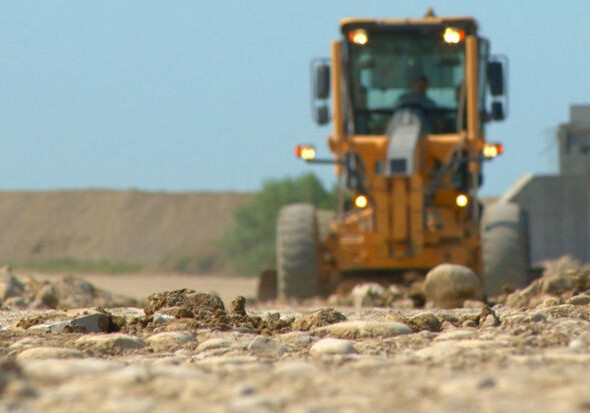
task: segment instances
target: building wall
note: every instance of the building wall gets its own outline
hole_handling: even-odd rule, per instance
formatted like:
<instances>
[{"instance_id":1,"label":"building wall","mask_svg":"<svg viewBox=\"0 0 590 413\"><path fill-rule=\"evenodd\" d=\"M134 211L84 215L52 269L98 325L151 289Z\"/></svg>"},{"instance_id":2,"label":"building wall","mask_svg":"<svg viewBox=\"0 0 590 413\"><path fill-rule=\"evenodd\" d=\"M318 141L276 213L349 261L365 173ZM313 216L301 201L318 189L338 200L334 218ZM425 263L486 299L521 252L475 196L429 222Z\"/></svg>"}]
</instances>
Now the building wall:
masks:
<instances>
[{"instance_id":1,"label":"building wall","mask_svg":"<svg viewBox=\"0 0 590 413\"><path fill-rule=\"evenodd\" d=\"M534 263L568 254L584 262L590 262L590 175L582 176L536 176L528 175L516 183L512 188L507 191L501 199L505 201L517 203L527 212L529 225L531 262Z\"/></svg>"}]
</instances>

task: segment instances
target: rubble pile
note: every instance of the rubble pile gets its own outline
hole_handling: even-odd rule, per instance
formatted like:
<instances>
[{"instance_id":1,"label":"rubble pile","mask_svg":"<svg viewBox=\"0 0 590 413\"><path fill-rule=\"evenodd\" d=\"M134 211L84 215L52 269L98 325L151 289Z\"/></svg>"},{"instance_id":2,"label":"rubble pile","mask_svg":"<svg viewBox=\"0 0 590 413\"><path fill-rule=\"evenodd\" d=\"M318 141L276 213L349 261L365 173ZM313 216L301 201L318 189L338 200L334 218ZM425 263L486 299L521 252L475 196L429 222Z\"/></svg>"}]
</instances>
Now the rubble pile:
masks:
<instances>
[{"instance_id":1,"label":"rubble pile","mask_svg":"<svg viewBox=\"0 0 590 413\"><path fill-rule=\"evenodd\" d=\"M118 295L96 287L92 284L80 278L73 276L66 276L56 281L39 281L31 276L22 279L14 274L9 267L2 267L0 271L0 304L3 309L70 309L88 307L122 307L137 306L137 301L131 298Z\"/></svg>"},{"instance_id":2,"label":"rubble pile","mask_svg":"<svg viewBox=\"0 0 590 413\"><path fill-rule=\"evenodd\" d=\"M590 265L581 263L569 256L564 256L557 260L544 263L545 269L541 277L535 280L525 288L516 290L509 285L505 286L503 294L490 300L495 303L504 305L508 307L521 309L532 308L546 308L562 304L585 305L590 303Z\"/></svg>"}]
</instances>

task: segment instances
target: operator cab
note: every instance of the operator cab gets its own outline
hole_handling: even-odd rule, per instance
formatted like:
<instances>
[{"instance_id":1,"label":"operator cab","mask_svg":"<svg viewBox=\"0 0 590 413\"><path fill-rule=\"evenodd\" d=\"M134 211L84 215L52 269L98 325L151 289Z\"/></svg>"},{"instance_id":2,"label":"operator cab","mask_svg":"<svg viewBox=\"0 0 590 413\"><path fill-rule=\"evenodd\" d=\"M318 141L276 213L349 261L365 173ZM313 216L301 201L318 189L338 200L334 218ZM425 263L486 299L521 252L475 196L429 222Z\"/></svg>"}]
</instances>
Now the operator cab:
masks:
<instances>
[{"instance_id":1,"label":"operator cab","mask_svg":"<svg viewBox=\"0 0 590 413\"><path fill-rule=\"evenodd\" d=\"M465 126L465 49L463 42L466 36L476 34L476 22L468 18L442 22L435 18L430 25L423 19L418 24L403 24L399 21L376 20L344 20L341 25L343 37L343 72L348 88L349 107L345 111L349 133L356 135L381 135L386 134L387 126L395 112L404 109L409 109L423 118L426 130L433 134L456 133ZM480 54L484 60L487 56L487 43L481 42ZM482 89L479 93L482 100L484 95Z\"/></svg>"}]
</instances>

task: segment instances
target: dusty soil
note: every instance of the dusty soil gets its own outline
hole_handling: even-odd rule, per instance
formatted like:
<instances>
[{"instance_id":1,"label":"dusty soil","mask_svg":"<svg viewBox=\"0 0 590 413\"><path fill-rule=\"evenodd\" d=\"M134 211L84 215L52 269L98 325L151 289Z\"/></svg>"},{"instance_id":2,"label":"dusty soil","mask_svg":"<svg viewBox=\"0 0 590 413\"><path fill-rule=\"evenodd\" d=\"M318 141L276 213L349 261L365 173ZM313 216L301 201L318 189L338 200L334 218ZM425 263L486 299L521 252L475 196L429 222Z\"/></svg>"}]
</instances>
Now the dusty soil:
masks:
<instances>
[{"instance_id":1,"label":"dusty soil","mask_svg":"<svg viewBox=\"0 0 590 413\"><path fill-rule=\"evenodd\" d=\"M94 297L104 304L107 296L115 302L118 295L72 281L66 285L86 286L68 289L76 301L61 292L58 278L40 285L23 281L22 290L13 282L14 291L53 303L46 293L53 286L57 299L56 310L42 309L38 301L31 301L27 308L4 308L0 313L0 409L18 411L218 411L222 412L459 411L590 411L590 297L588 287L590 268L566 264L553 266L543 278L524 290L506 289L505 294L488 302L466 301L463 308L439 310L426 303L421 309L407 295L388 292L386 301L372 288L357 289L367 295L362 299L344 296L298 303L247 304L244 298L222 301L198 288L171 291L165 288L134 306L98 310L92 305L77 309L60 308L63 296L64 304Z\"/></svg>"},{"instance_id":2,"label":"dusty soil","mask_svg":"<svg viewBox=\"0 0 590 413\"><path fill-rule=\"evenodd\" d=\"M3 235L0 239L0 256L4 262L69 258L79 260L107 260L115 262L144 263L159 263L163 260L186 256L193 257L210 253L218 239L233 219L233 211L251 199L251 193L179 193L101 190L73 190L68 191L34 192L0 192L0 226Z\"/></svg>"},{"instance_id":3,"label":"dusty soil","mask_svg":"<svg viewBox=\"0 0 590 413\"><path fill-rule=\"evenodd\" d=\"M167 290L186 288L203 291L215 291L227 303L240 294L251 299L256 296L257 279L253 278L230 276L222 274L216 275L193 275L173 273L142 273L138 274L85 274L80 276L98 287L139 300L144 299L151 294ZM60 274L54 274L34 272L23 272L23 274L32 274L36 279L54 281L64 277Z\"/></svg>"}]
</instances>

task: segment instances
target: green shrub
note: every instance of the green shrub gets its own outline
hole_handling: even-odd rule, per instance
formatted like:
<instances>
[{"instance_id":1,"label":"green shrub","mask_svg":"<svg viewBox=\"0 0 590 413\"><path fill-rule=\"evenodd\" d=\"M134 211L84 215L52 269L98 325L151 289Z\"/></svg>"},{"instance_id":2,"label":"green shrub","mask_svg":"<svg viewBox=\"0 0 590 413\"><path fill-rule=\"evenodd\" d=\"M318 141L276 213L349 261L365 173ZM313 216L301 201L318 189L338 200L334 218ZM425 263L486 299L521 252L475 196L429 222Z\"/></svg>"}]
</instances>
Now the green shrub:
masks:
<instances>
[{"instance_id":1,"label":"green shrub","mask_svg":"<svg viewBox=\"0 0 590 413\"><path fill-rule=\"evenodd\" d=\"M173 264L172 269L176 272L191 274L205 274L213 272L220 267L220 264L218 254L212 253L198 256L182 256L176 259Z\"/></svg>"},{"instance_id":2,"label":"green shrub","mask_svg":"<svg viewBox=\"0 0 590 413\"><path fill-rule=\"evenodd\" d=\"M118 262L114 262L106 260L80 260L68 258L54 258L56 259L36 260L32 260L23 262L9 263L8 265L14 268L38 271L68 273L106 273L110 274L131 273L137 273L144 269L144 265L139 263Z\"/></svg>"},{"instance_id":3,"label":"green shrub","mask_svg":"<svg viewBox=\"0 0 590 413\"><path fill-rule=\"evenodd\" d=\"M234 216L234 224L224 235L221 242L223 259L231 264L235 270L244 275L256 275L263 269L275 266L275 236L277 216L280 208L285 205L299 202L312 204L321 209L335 209L336 203L335 191L328 192L313 173L308 173L294 179L288 178L266 181L261 191L247 204L237 210Z\"/></svg>"}]
</instances>

